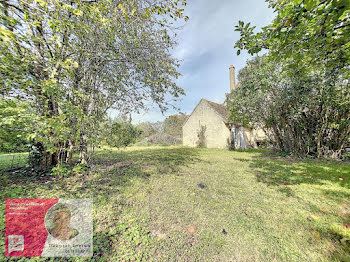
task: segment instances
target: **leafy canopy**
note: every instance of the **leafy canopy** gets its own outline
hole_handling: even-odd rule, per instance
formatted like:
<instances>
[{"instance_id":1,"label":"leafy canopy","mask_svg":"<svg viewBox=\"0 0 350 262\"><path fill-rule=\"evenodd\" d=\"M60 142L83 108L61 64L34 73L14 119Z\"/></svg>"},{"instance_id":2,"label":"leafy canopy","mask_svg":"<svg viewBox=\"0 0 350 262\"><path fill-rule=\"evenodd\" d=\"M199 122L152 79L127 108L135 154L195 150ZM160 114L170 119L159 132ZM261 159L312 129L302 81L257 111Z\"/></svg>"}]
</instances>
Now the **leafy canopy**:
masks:
<instances>
[{"instance_id":1,"label":"leafy canopy","mask_svg":"<svg viewBox=\"0 0 350 262\"><path fill-rule=\"evenodd\" d=\"M341 70L341 73L348 73L345 67L349 64L350 48L349 38L350 32L350 6L348 0L267 0L270 7L274 9L276 16L272 23L264 28L259 32L255 32L255 27L240 21L235 30L240 32L240 40L236 42L235 47L239 49L236 53L240 54L241 50L247 50L249 54L254 54L259 53L262 49L267 49L272 59L288 61L288 65L301 70L324 65L330 70Z\"/></svg>"},{"instance_id":2,"label":"leafy canopy","mask_svg":"<svg viewBox=\"0 0 350 262\"><path fill-rule=\"evenodd\" d=\"M276 16L272 23L256 33L255 27L240 20L235 30L240 32L240 38L235 44L238 56L242 50L247 50L249 54L254 55L263 50L267 51L267 55L253 59L239 72L240 87L229 95L228 106L233 120L249 125L255 125L264 129L277 149L302 156L323 156L340 157L342 151L350 136L350 98L349 77L350 47L349 43L350 27L349 19L350 17L349 2L344 0L268 0L270 6L274 9Z\"/></svg>"},{"instance_id":3,"label":"leafy canopy","mask_svg":"<svg viewBox=\"0 0 350 262\"><path fill-rule=\"evenodd\" d=\"M19 100L0 99L0 152L22 152L28 150L27 146L28 142L27 137L30 133L32 129L31 118L32 120L33 115L28 104L18 101Z\"/></svg>"},{"instance_id":4,"label":"leafy canopy","mask_svg":"<svg viewBox=\"0 0 350 262\"><path fill-rule=\"evenodd\" d=\"M175 99L184 94L183 90L174 82L180 75L178 71L179 61L172 56L172 48L177 44L173 37L177 29L172 22L178 19L188 19L182 15L187 1L163 0L120 0L75 1L65 0L19 0L0 1L0 93L4 96L11 97L15 96L29 102L35 108L36 116L33 120L35 127L32 138L43 145L44 150L50 153L48 163L54 162L58 159L70 155L75 149L80 152L81 161L85 163L87 156L87 147L100 143L101 124L111 108L123 113L136 112L147 107L150 101L158 105L163 112L171 105L165 97L171 97Z\"/></svg>"}]
</instances>

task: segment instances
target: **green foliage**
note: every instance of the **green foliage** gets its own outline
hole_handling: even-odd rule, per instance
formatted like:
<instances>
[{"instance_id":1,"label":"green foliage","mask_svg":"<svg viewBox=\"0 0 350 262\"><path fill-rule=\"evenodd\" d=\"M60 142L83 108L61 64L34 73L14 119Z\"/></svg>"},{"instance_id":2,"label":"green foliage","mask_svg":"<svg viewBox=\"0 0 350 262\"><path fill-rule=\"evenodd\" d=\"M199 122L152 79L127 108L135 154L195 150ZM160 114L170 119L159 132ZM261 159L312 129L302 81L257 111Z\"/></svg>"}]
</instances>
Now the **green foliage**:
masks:
<instances>
[{"instance_id":1,"label":"green foliage","mask_svg":"<svg viewBox=\"0 0 350 262\"><path fill-rule=\"evenodd\" d=\"M86 172L88 168L87 165L79 163L77 164L73 167L72 172L74 174L81 174Z\"/></svg>"},{"instance_id":2,"label":"green foliage","mask_svg":"<svg viewBox=\"0 0 350 262\"><path fill-rule=\"evenodd\" d=\"M29 156L29 165L33 167L39 167L42 165L43 157L44 159L43 152L43 148L41 143L35 143L35 142L30 145Z\"/></svg>"},{"instance_id":3,"label":"green foliage","mask_svg":"<svg viewBox=\"0 0 350 262\"><path fill-rule=\"evenodd\" d=\"M28 142L27 137L31 131L32 126L30 121L32 117L29 105L20 101L16 99L5 99L1 98L0 101L0 152L21 152L28 151Z\"/></svg>"},{"instance_id":4,"label":"green foliage","mask_svg":"<svg viewBox=\"0 0 350 262\"><path fill-rule=\"evenodd\" d=\"M166 118L163 122L158 121L153 123L149 122L142 122L136 126L142 130L141 139L140 143L147 144L156 144L160 145L161 144L165 145L181 143L182 137L182 126L187 116L182 113L179 114L171 115Z\"/></svg>"},{"instance_id":5,"label":"green foliage","mask_svg":"<svg viewBox=\"0 0 350 262\"><path fill-rule=\"evenodd\" d=\"M319 157L323 156L340 157L350 133L349 123L350 115L350 90L345 80L341 75L334 75L322 69L311 72L282 71L283 64L270 61L270 54L252 59L239 73L240 87L229 94L227 105L231 113L231 120L240 122L247 126L253 126L264 129L270 140L279 151L300 156L308 156Z\"/></svg>"},{"instance_id":6,"label":"green foliage","mask_svg":"<svg viewBox=\"0 0 350 262\"><path fill-rule=\"evenodd\" d=\"M179 114L171 115L167 117L164 121L164 133L175 137L181 138L182 136L182 127L187 117L185 114L181 113Z\"/></svg>"},{"instance_id":7,"label":"green foliage","mask_svg":"<svg viewBox=\"0 0 350 262\"><path fill-rule=\"evenodd\" d=\"M60 164L52 168L51 173L51 175L56 176L61 176L68 175L72 172L71 171L68 165L64 164Z\"/></svg>"},{"instance_id":8,"label":"green foliage","mask_svg":"<svg viewBox=\"0 0 350 262\"><path fill-rule=\"evenodd\" d=\"M141 138L147 138L157 134L158 133L163 133L164 129L164 125L162 122L158 121L159 122L143 122L137 125L137 129L138 127L141 131L142 130Z\"/></svg>"},{"instance_id":9,"label":"green foliage","mask_svg":"<svg viewBox=\"0 0 350 262\"><path fill-rule=\"evenodd\" d=\"M349 77L350 47L349 42L350 26L349 22L350 12L348 1L315 0L301 1L268 0L269 4L276 11L276 16L272 23L264 28L259 32L254 31L255 27L240 21L236 27L242 37L234 45L240 50L247 50L249 54L256 54L264 49L268 50L268 55L251 61L241 73L241 90L233 91L237 97L231 96L230 110L234 119L246 124L256 124L267 131L272 141L279 150L304 156L328 156L336 158L341 156L344 146L350 136L350 94Z\"/></svg>"},{"instance_id":10,"label":"green foliage","mask_svg":"<svg viewBox=\"0 0 350 262\"><path fill-rule=\"evenodd\" d=\"M137 144L161 145L165 145L176 144L181 143L181 138L182 130L180 134L180 131L182 128L177 121L175 122L172 121L173 116L169 117L163 122L158 121L153 123L149 122L140 123L137 127L138 127L142 130L141 141ZM175 130L169 129L171 125ZM179 122L183 122L180 119Z\"/></svg>"},{"instance_id":11,"label":"green foliage","mask_svg":"<svg viewBox=\"0 0 350 262\"><path fill-rule=\"evenodd\" d=\"M185 0L179 1L170 0L151 2L147 0L135 1L101 1L35 0L13 1L0 1L0 94L9 97L16 93L25 99L34 101L36 115L32 119L34 129L30 138L43 145L43 155L42 162L47 165L54 165L61 161L69 163L74 151L79 151L80 162L86 163L89 158L88 146L93 148L101 143L102 124L109 109L115 109L125 114L146 108L149 101L155 102L164 112L169 106L164 97L169 95L176 99L185 93L174 81L181 75L177 72L179 61L172 56L171 51L176 44L173 37L176 30L173 21L179 19L187 19L183 15Z\"/></svg>"},{"instance_id":12,"label":"green foliage","mask_svg":"<svg viewBox=\"0 0 350 262\"><path fill-rule=\"evenodd\" d=\"M88 170L87 164L77 163L73 168L68 165L63 163L56 166L51 169L51 173L50 174L54 176L61 176L59 177L67 176L72 174L76 175L83 174Z\"/></svg>"},{"instance_id":13,"label":"green foliage","mask_svg":"<svg viewBox=\"0 0 350 262\"><path fill-rule=\"evenodd\" d=\"M301 70L309 70L320 66L325 67L330 71L335 70L344 75L348 79L349 71L345 68L348 66L350 57L350 47L349 42L350 26L349 22L350 14L350 6L347 0L328 0L324 1L318 0L309 0L305 1L295 0L266 0L276 13L276 17L271 24L263 28L261 32L254 33L255 27L240 21L235 30L240 32L241 36L240 40L236 42L235 47L246 50L251 54L257 53L264 49L268 49L270 54L274 60L286 60L289 67Z\"/></svg>"},{"instance_id":14,"label":"green foliage","mask_svg":"<svg viewBox=\"0 0 350 262\"><path fill-rule=\"evenodd\" d=\"M108 145L112 147L118 147L116 148L125 147L135 143L139 138L141 135L142 131L138 128L132 125L131 121L127 120L124 116L120 119L116 119L108 123L108 129L106 133L105 134L105 138Z\"/></svg>"}]
</instances>

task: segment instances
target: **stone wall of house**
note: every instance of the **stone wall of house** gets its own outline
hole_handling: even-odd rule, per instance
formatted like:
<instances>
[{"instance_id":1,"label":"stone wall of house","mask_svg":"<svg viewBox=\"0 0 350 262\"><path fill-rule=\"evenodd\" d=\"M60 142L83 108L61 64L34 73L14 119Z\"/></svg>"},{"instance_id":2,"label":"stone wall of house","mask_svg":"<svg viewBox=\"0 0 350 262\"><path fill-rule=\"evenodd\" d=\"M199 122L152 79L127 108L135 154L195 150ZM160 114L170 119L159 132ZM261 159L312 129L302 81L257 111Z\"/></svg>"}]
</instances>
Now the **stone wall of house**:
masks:
<instances>
[{"instance_id":1,"label":"stone wall of house","mask_svg":"<svg viewBox=\"0 0 350 262\"><path fill-rule=\"evenodd\" d=\"M224 123L221 117L203 100L201 100L183 127L183 144L186 146L196 147L199 141L198 134L201 128L201 126L206 127L205 133L204 134L206 147L211 148L228 148L230 141L230 132Z\"/></svg>"},{"instance_id":2,"label":"stone wall of house","mask_svg":"<svg viewBox=\"0 0 350 262\"><path fill-rule=\"evenodd\" d=\"M263 130L262 129L258 129L244 128L244 136L247 147L248 148L257 148L257 142L262 142L264 139L265 141L266 136Z\"/></svg>"}]
</instances>

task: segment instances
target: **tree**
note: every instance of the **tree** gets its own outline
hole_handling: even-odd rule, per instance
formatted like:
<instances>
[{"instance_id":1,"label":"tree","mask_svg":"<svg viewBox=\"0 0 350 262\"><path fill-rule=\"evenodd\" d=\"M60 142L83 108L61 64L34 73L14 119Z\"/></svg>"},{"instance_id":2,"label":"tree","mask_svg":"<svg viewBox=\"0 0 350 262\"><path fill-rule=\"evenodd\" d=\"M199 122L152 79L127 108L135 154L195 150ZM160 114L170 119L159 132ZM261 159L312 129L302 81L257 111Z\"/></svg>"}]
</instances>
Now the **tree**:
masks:
<instances>
[{"instance_id":1,"label":"tree","mask_svg":"<svg viewBox=\"0 0 350 262\"><path fill-rule=\"evenodd\" d=\"M284 60L284 65L287 65L299 71L312 69L320 66L331 72L334 70L345 75L346 80L349 75L348 69L350 54L350 47L348 39L350 31L350 9L347 0L327 0L323 1L319 0L267 0L270 7L272 7L277 15L271 24L265 27L260 32L254 33L255 26L240 21L235 30L240 32L241 38L234 44L238 49L237 53L240 54L241 49L246 50L252 55L258 53L263 49L268 50L272 59L277 60Z\"/></svg>"},{"instance_id":2,"label":"tree","mask_svg":"<svg viewBox=\"0 0 350 262\"><path fill-rule=\"evenodd\" d=\"M136 142L141 135L142 131L138 128L133 125L132 124L130 120L129 120L124 116L121 117L114 120L110 120L107 125L107 133L105 137L107 144L112 147L116 147L118 148L122 147L126 147Z\"/></svg>"},{"instance_id":3,"label":"tree","mask_svg":"<svg viewBox=\"0 0 350 262\"><path fill-rule=\"evenodd\" d=\"M177 124L177 121L181 121L177 118L182 116L182 114L178 116L176 115L169 116L165 121L149 122L144 122L137 125L137 126L142 132L141 138L141 142L144 142L152 144L176 144L181 142L181 132L179 133L183 126Z\"/></svg>"},{"instance_id":4,"label":"tree","mask_svg":"<svg viewBox=\"0 0 350 262\"><path fill-rule=\"evenodd\" d=\"M28 150L28 141L27 137L31 132L32 127L30 121L33 116L29 107L28 104L20 102L16 100L0 99L0 152L23 152Z\"/></svg>"},{"instance_id":5,"label":"tree","mask_svg":"<svg viewBox=\"0 0 350 262\"><path fill-rule=\"evenodd\" d=\"M182 127L187 117L185 114L181 113L179 114L171 115L167 117L164 121L164 133L175 137L181 138L182 136Z\"/></svg>"},{"instance_id":6,"label":"tree","mask_svg":"<svg viewBox=\"0 0 350 262\"><path fill-rule=\"evenodd\" d=\"M183 18L181 5L186 5L185 1L166 0L162 1L139 0L131 1L121 0L87 1L81 0L73 1L35 0L13 1L0 1L1 7L0 78L1 94L8 96L18 96L32 103L36 110L37 116L34 120L36 128L32 136L35 140L43 145L43 165L52 165L61 162L70 162L74 150L80 151L80 161L86 164L88 157L88 146L98 143L98 135L101 127L100 122L111 108L128 113L139 110L146 107L146 101L152 100L164 111L169 105L164 98L168 94L176 98L183 94L183 90L175 84L174 80L180 75L177 71L178 61L172 57L170 51L177 43L171 38L173 30L177 29L171 24L174 19Z\"/></svg>"},{"instance_id":7,"label":"tree","mask_svg":"<svg viewBox=\"0 0 350 262\"><path fill-rule=\"evenodd\" d=\"M265 27L259 32L254 32L255 27L240 21L236 28L240 33L240 39L234 44L238 49L237 54L246 49L251 55L257 54L264 49L268 51L268 55L250 62L241 74L241 90L233 91L242 101L232 96L230 106L231 114L237 114L247 122L252 122L256 121L273 135L273 139L278 149L303 155L339 157L350 133L350 113L349 62L350 46L348 40L350 29L349 17L350 11L346 1L340 0L302 0L276 1L270 0L269 5L276 11L276 17L271 24ZM262 112L261 118L256 112ZM247 98L251 99L251 104L248 103ZM235 106L233 101L238 102Z\"/></svg>"},{"instance_id":8,"label":"tree","mask_svg":"<svg viewBox=\"0 0 350 262\"><path fill-rule=\"evenodd\" d=\"M142 131L141 138L145 138L150 137L157 134L163 133L164 129L164 123L159 121L155 122L143 122L137 125L136 127L140 129Z\"/></svg>"},{"instance_id":9,"label":"tree","mask_svg":"<svg viewBox=\"0 0 350 262\"><path fill-rule=\"evenodd\" d=\"M232 92L228 97L227 102L232 120L241 123L246 126L254 126L263 129L273 144L278 150L300 156L311 156L315 157L328 156L335 158L339 158L350 133L349 127L350 115L350 109L349 105L350 91L346 86L344 79L337 79L332 87L327 84L331 81L328 77L335 77L326 75L322 69L311 74L304 75L296 71L282 71L283 65L271 62L268 55L261 57L257 57L250 61L239 73L240 87Z\"/></svg>"}]
</instances>

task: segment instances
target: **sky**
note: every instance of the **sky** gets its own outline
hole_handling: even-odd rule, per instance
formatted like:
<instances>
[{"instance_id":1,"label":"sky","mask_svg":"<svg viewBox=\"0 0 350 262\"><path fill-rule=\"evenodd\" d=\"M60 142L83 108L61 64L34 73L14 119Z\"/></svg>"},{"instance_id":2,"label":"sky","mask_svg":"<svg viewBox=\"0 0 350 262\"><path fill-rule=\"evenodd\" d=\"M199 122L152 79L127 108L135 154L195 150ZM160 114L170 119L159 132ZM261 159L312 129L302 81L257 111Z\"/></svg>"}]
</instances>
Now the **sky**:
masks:
<instances>
[{"instance_id":1,"label":"sky","mask_svg":"<svg viewBox=\"0 0 350 262\"><path fill-rule=\"evenodd\" d=\"M189 21L185 24L183 29L179 31L177 40L179 44L173 52L175 57L182 60L179 70L182 75L176 83L185 91L186 95L180 101L175 104L180 111L185 113L190 114L201 98L205 98L214 102L221 103L225 100L225 94L229 92L230 87L229 80L229 67L232 63L236 69L236 76L241 68L245 66L246 62L251 56L244 51L237 57L237 49L234 48L234 44L239 38L239 32L234 31L235 24L236 26L239 20L246 22L250 22L259 29L271 23L274 17L273 10L268 8L268 4L263 0L187 0L187 5L185 8L185 15L189 16ZM133 122L138 123L148 121L154 122L163 120L168 116L180 112L175 110L170 110L163 114L156 107L152 107L146 112L132 115Z\"/></svg>"}]
</instances>

